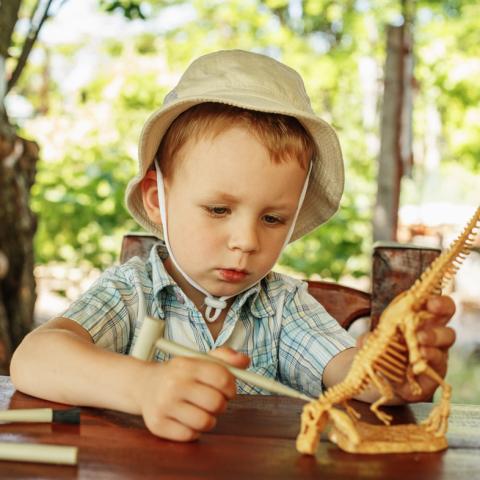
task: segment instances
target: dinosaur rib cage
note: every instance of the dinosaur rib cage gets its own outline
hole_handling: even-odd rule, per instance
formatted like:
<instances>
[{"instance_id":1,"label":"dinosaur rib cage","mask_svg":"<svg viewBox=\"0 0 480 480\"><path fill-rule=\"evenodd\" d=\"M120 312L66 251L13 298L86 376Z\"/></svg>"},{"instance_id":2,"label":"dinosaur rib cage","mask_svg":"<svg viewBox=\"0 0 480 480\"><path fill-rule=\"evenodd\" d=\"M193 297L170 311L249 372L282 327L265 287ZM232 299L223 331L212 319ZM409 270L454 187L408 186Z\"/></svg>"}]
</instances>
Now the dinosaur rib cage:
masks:
<instances>
[{"instance_id":1,"label":"dinosaur rib cage","mask_svg":"<svg viewBox=\"0 0 480 480\"><path fill-rule=\"evenodd\" d=\"M401 333L397 332L389 341L385 351L373 360L372 364L374 371L391 383L402 383L405 379L408 366L408 351L407 346L403 343L403 337ZM319 399L320 403L331 405L338 404L350 399L364 391L371 382L370 374L366 373L363 375L357 376L350 381L344 381L329 388Z\"/></svg>"},{"instance_id":2,"label":"dinosaur rib cage","mask_svg":"<svg viewBox=\"0 0 480 480\"><path fill-rule=\"evenodd\" d=\"M391 383L402 383L406 377L406 374L408 366L408 350L406 345L401 342L402 336L397 333L389 342L384 352L383 352L374 360L372 365L374 370L379 373Z\"/></svg>"}]
</instances>

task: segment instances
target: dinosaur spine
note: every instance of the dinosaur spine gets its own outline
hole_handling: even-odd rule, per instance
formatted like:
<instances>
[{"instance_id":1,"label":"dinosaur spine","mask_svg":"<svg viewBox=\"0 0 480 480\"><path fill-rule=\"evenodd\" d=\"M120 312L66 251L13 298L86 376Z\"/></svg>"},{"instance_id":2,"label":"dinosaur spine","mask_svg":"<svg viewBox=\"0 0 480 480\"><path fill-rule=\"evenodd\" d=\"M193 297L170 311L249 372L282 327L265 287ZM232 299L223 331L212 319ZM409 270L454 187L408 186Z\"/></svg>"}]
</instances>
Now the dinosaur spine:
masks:
<instances>
[{"instance_id":1,"label":"dinosaur spine","mask_svg":"<svg viewBox=\"0 0 480 480\"><path fill-rule=\"evenodd\" d=\"M479 207L463 231L448 249L441 254L417 280L411 288L410 291L417 300L414 309L419 309L427 298L431 295L439 295L448 282L453 278L472 247L480 219L480 207Z\"/></svg>"}]
</instances>

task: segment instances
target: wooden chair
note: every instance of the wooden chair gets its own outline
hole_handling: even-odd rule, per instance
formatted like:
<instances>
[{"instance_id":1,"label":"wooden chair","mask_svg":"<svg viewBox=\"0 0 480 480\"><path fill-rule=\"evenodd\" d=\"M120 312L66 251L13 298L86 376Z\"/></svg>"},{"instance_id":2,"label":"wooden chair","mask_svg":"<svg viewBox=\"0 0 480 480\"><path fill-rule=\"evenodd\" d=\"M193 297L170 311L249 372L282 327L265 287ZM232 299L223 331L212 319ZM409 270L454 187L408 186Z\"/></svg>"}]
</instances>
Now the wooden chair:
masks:
<instances>
[{"instance_id":1,"label":"wooden chair","mask_svg":"<svg viewBox=\"0 0 480 480\"><path fill-rule=\"evenodd\" d=\"M331 282L307 280L309 293L320 302L325 308L344 328L348 329L356 319L371 317L371 328L374 328L382 311L396 295L410 286L421 273L438 255L441 250L433 248L422 248L412 245L389 244L378 244L374 247L372 277L372 292L368 293L364 291ZM159 240L150 234L131 234L124 235L121 248L120 261L122 264L134 255L146 259L152 246Z\"/></svg>"}]
</instances>

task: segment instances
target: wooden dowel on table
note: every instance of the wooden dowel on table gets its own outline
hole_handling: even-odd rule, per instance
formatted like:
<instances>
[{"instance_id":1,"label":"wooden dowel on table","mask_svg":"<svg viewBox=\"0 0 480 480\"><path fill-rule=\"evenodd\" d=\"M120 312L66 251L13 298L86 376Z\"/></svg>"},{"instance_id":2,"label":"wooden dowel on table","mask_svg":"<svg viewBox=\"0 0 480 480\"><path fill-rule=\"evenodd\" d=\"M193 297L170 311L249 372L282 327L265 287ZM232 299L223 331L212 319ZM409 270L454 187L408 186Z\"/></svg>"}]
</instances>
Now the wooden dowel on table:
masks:
<instances>
[{"instance_id":1,"label":"wooden dowel on table","mask_svg":"<svg viewBox=\"0 0 480 480\"><path fill-rule=\"evenodd\" d=\"M78 455L78 448L73 446L43 445L23 443L5 442L0 442L0 460L27 462L34 462L54 464L73 465L77 465Z\"/></svg>"}]
</instances>

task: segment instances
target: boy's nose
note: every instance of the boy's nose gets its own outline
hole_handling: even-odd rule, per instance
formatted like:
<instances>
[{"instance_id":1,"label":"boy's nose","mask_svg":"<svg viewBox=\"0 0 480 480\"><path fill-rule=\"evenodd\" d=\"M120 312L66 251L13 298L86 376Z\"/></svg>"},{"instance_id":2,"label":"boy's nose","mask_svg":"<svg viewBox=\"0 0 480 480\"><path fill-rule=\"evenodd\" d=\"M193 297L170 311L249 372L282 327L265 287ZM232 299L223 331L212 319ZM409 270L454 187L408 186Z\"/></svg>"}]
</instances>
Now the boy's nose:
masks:
<instances>
[{"instance_id":1,"label":"boy's nose","mask_svg":"<svg viewBox=\"0 0 480 480\"><path fill-rule=\"evenodd\" d=\"M259 244L258 239L258 234L255 227L252 225L243 225L237 229L230 235L229 243L228 247L232 250L239 250L243 252L249 253L254 252L258 249Z\"/></svg>"}]
</instances>

